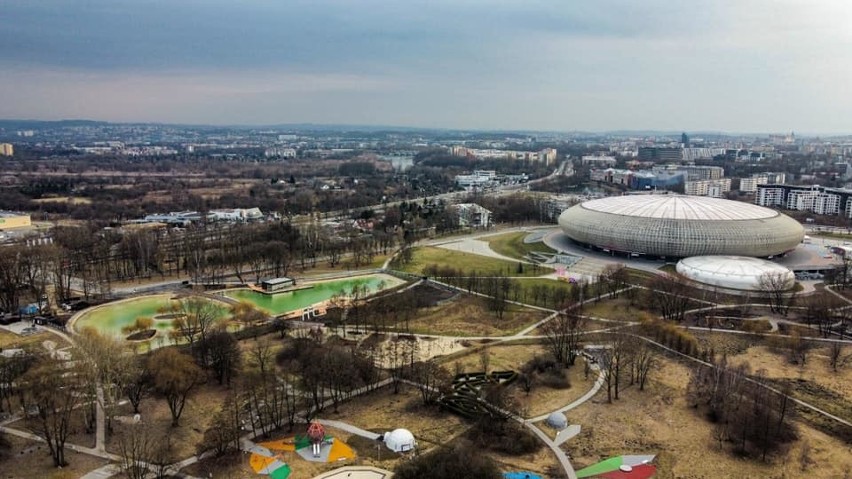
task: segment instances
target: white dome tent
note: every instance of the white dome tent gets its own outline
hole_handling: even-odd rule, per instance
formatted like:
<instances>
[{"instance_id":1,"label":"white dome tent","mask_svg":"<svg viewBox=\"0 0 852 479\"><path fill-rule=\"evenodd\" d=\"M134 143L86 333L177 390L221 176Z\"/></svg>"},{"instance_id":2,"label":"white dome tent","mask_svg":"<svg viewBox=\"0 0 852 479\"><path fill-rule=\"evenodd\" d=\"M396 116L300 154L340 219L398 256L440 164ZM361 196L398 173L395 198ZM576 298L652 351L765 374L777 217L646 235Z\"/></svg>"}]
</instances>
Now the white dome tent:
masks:
<instances>
[{"instance_id":1,"label":"white dome tent","mask_svg":"<svg viewBox=\"0 0 852 479\"><path fill-rule=\"evenodd\" d=\"M395 452L407 452L413 450L416 446L416 442L412 433L406 429L396 429L391 432L385 433L383 440L386 446L391 450Z\"/></svg>"},{"instance_id":2,"label":"white dome tent","mask_svg":"<svg viewBox=\"0 0 852 479\"><path fill-rule=\"evenodd\" d=\"M568 424L567 418L564 413L558 412L552 412L548 417L545 422L551 427L555 429L560 430L567 428Z\"/></svg>"}]
</instances>

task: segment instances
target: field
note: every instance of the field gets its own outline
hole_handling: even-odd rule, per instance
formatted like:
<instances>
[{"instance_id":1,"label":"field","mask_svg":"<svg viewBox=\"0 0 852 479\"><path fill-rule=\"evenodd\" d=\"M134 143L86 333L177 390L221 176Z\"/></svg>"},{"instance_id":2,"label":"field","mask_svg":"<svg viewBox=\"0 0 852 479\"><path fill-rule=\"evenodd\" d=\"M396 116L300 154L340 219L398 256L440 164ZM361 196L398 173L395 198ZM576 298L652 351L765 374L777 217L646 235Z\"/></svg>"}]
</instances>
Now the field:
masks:
<instances>
[{"instance_id":1,"label":"field","mask_svg":"<svg viewBox=\"0 0 852 479\"><path fill-rule=\"evenodd\" d=\"M67 203L75 205L88 204L92 202L90 198L80 197L47 197L43 198L35 199L32 201L35 203Z\"/></svg>"},{"instance_id":2,"label":"field","mask_svg":"<svg viewBox=\"0 0 852 479\"><path fill-rule=\"evenodd\" d=\"M415 318L410 320L408 326L411 332L425 334L435 334L461 336L489 336L510 335L545 317L545 313L515 305L509 305L502 319L498 319L494 313L488 310L485 299L475 296L460 293L459 297L434 307L421 309ZM406 326L403 322L398 322L396 326L401 329Z\"/></svg>"},{"instance_id":3,"label":"field","mask_svg":"<svg viewBox=\"0 0 852 479\"><path fill-rule=\"evenodd\" d=\"M415 274L422 275L428 266L433 265L440 267L450 267L461 271L465 274L475 273L480 276L494 276L498 275L511 276L523 276L530 277L539 276L551 272L551 270L524 264L522 273L518 271L518 263L503 260L469 253L460 252L434 247L423 247L414 249L412 261L402 267L402 270Z\"/></svg>"},{"instance_id":4,"label":"field","mask_svg":"<svg viewBox=\"0 0 852 479\"><path fill-rule=\"evenodd\" d=\"M11 450L8 457L0 460L0 476L4 479L29 479L33 478L50 479L76 479L90 471L105 465L109 462L89 455L66 450L66 459L69 465L60 469L54 467L46 445L9 435L3 437L8 440Z\"/></svg>"},{"instance_id":5,"label":"field","mask_svg":"<svg viewBox=\"0 0 852 479\"><path fill-rule=\"evenodd\" d=\"M21 348L36 348L43 351L42 343L47 340L54 342L60 348L67 346L65 340L55 334L42 330L34 334L27 336L21 336L9 331L0 329L0 350L4 349Z\"/></svg>"},{"instance_id":6,"label":"field","mask_svg":"<svg viewBox=\"0 0 852 479\"><path fill-rule=\"evenodd\" d=\"M517 382L510 386L512 395L519 403L522 412L525 417L532 417L547 413L569 404L586 393L592 387L597 376L593 373L588 378L584 378L584 367L582 358L578 358L576 364L565 371L572 387L564 389L554 388L541 384L534 385L530 393L526 394ZM512 344L495 344L484 349L489 355L489 369L493 371L510 370L519 371L524 364L535 357L547 357L549 354L544 346L535 344L516 345ZM482 371L481 350L453 360L445 365L452 370L460 369L467 372Z\"/></svg>"},{"instance_id":7,"label":"field","mask_svg":"<svg viewBox=\"0 0 852 479\"><path fill-rule=\"evenodd\" d=\"M800 453L802 440L796 442L784 457L774 457L767 463L738 457L727 451L720 451L712 438L710 423L685 404L684 393L688 377L688 368L677 362L665 359L644 392L634 387L623 391L621 399L612 404L607 404L604 392L568 413L569 422L578 421L583 427L581 434L563 446L572 459L576 470L608 457L621 454L657 454L658 478L773 477L805 477L797 459ZM813 462L808 468L806 477L823 478L842 478L851 468L849 446L806 425L799 424L799 433L812 447L811 457Z\"/></svg>"},{"instance_id":8,"label":"field","mask_svg":"<svg viewBox=\"0 0 852 479\"><path fill-rule=\"evenodd\" d=\"M530 233L526 232L514 232L486 238L492 250L502 255L519 259L525 259L531 252L551 253L555 253L555 251L542 242L528 243L524 243L524 238Z\"/></svg>"}]
</instances>

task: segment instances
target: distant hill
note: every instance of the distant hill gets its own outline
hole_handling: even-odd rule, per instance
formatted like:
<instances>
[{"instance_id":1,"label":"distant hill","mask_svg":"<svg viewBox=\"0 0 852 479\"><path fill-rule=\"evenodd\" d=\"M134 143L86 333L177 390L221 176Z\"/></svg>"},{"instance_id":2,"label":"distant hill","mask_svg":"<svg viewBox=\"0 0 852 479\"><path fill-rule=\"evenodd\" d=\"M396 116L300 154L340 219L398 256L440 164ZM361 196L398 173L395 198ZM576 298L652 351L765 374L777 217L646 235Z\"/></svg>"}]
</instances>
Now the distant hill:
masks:
<instances>
[{"instance_id":1,"label":"distant hill","mask_svg":"<svg viewBox=\"0 0 852 479\"><path fill-rule=\"evenodd\" d=\"M0 119L0 128L12 130L20 130L69 127L76 127L109 126L110 122L77 119L52 121L32 120L22 120L14 119L6 120Z\"/></svg>"}]
</instances>

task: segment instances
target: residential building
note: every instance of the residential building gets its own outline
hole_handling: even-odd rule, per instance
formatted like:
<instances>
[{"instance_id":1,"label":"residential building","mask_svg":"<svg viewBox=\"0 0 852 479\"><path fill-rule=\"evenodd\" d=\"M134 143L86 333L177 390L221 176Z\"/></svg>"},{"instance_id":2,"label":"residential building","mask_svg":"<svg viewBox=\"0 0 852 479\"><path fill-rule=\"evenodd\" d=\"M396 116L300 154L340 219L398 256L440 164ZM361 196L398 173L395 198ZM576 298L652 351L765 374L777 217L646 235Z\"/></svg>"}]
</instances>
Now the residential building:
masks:
<instances>
[{"instance_id":1,"label":"residential building","mask_svg":"<svg viewBox=\"0 0 852 479\"><path fill-rule=\"evenodd\" d=\"M594 167L614 167L617 162L616 158L612 156L594 156L588 155L586 156L582 156L581 161L581 165L590 165Z\"/></svg>"},{"instance_id":2,"label":"residential building","mask_svg":"<svg viewBox=\"0 0 852 479\"><path fill-rule=\"evenodd\" d=\"M717 166L706 166L684 165L676 167L676 170L685 172L687 175L687 181L710 180L717 180L724 177L724 168Z\"/></svg>"},{"instance_id":3,"label":"residential building","mask_svg":"<svg viewBox=\"0 0 852 479\"><path fill-rule=\"evenodd\" d=\"M771 184L784 184L786 179L785 173L780 172L778 173L757 173L748 178L742 178L740 181L740 186L739 190L743 192L753 193L757 191L758 185Z\"/></svg>"},{"instance_id":4,"label":"residential building","mask_svg":"<svg viewBox=\"0 0 852 479\"><path fill-rule=\"evenodd\" d=\"M458 215L460 226L476 228L487 228L491 226L491 211L490 211L479 205L474 203L461 203L463 204L454 205Z\"/></svg>"},{"instance_id":5,"label":"residential building","mask_svg":"<svg viewBox=\"0 0 852 479\"><path fill-rule=\"evenodd\" d=\"M761 206L776 207L804 211L808 211L821 215L834 215L843 213L849 217L850 213L849 207L852 196L852 190L841 188L828 188L817 185L784 185L771 184L767 185L758 185L755 197L755 203Z\"/></svg>"},{"instance_id":6,"label":"residential building","mask_svg":"<svg viewBox=\"0 0 852 479\"><path fill-rule=\"evenodd\" d=\"M12 144L8 143L0 143L0 156L13 156L14 154L14 148Z\"/></svg>"},{"instance_id":7,"label":"residential building","mask_svg":"<svg viewBox=\"0 0 852 479\"><path fill-rule=\"evenodd\" d=\"M707 196L720 198L731 189L731 178L724 178L722 179L708 180L686 181L684 185L684 191L686 195L697 196Z\"/></svg>"}]
</instances>

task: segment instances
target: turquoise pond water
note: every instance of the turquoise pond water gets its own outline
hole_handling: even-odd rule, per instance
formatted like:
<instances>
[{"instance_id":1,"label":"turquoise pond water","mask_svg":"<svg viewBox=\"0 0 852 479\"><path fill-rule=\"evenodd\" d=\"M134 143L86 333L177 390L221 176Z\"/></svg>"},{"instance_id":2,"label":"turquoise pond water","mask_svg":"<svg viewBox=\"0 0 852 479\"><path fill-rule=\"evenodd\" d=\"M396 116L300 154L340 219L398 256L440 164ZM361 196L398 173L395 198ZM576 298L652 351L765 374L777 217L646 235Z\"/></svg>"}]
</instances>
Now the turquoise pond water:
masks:
<instances>
[{"instance_id":1,"label":"turquoise pond water","mask_svg":"<svg viewBox=\"0 0 852 479\"><path fill-rule=\"evenodd\" d=\"M396 286L403 283L403 281L390 275L378 274L335 280L297 284L297 286L310 285L311 288L273 294L266 294L247 289L241 289L224 292L223 295L241 301L245 301L249 303L271 315L278 315L292 311L302 309L326 301L338 293L350 294L354 286L367 286L368 294L374 294L382 290Z\"/></svg>"},{"instance_id":2,"label":"turquoise pond water","mask_svg":"<svg viewBox=\"0 0 852 479\"><path fill-rule=\"evenodd\" d=\"M222 293L226 297L248 302L271 315L277 315L304 308L326 301L336 294L341 293L349 294L355 285L368 287L368 294L375 294L381 290L393 287L403 283L403 281L390 275L376 274L343 279L299 284L298 286L311 285L311 288L269 295L246 289L233 290ZM155 320L161 311L167 310L173 302L171 293L136 298L99 306L83 312L74 323L73 328L78 332L88 327L93 328L102 333L124 338L128 335L122 332L123 328L133 324L139 317L155 318L154 328L158 330L158 336L166 334L173 329L171 319ZM229 317L229 306L223 302L205 299L220 305L222 319Z\"/></svg>"},{"instance_id":3,"label":"turquoise pond water","mask_svg":"<svg viewBox=\"0 0 852 479\"><path fill-rule=\"evenodd\" d=\"M127 336L121 329L134 323L136 318L143 317L154 318L162 311L168 309L173 302L170 293L152 296L145 296L96 307L82 313L73 326L76 331L81 331L85 328L91 327L102 333L106 333L123 338ZM153 327L162 333L172 330L172 320L155 320ZM225 318L227 314L227 305L221 302L221 317Z\"/></svg>"}]
</instances>

